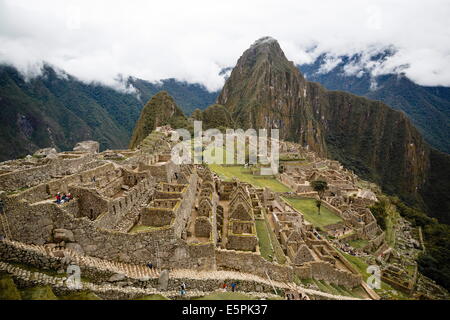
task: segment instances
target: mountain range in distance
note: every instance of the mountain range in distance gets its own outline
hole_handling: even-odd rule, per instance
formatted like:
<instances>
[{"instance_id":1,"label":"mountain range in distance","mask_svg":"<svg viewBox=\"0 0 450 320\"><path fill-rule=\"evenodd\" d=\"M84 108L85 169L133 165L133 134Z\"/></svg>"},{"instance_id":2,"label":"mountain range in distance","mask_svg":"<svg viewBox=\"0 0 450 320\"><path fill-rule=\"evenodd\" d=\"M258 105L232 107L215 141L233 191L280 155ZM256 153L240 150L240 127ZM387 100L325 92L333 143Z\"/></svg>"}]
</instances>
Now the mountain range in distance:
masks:
<instances>
[{"instance_id":1,"label":"mountain range in distance","mask_svg":"<svg viewBox=\"0 0 450 320\"><path fill-rule=\"evenodd\" d=\"M374 54L368 58L360 54L349 56L333 57L332 66L327 68L328 54L321 54L313 63L300 65L299 68L308 80L318 82L329 90L347 91L357 95L364 96L370 99L382 101L394 109L402 111L409 117L430 145L443 152L450 153L450 87L436 86L422 86L415 83L400 72L374 76L367 65L380 64L393 54L393 50L386 50L380 53Z\"/></svg>"},{"instance_id":2,"label":"mountain range in distance","mask_svg":"<svg viewBox=\"0 0 450 320\"><path fill-rule=\"evenodd\" d=\"M53 146L62 151L71 149L79 140L99 140L102 149L120 149L128 146L136 123L146 102L158 92L166 90L185 115L190 115L196 108L203 110L217 102L218 103L203 114L209 119L222 115L240 127L282 127L282 138L308 145L318 153L338 160L365 178L378 183L388 192L397 194L412 201L426 202L433 212L443 220L449 215L441 209L450 207L446 186L449 180L446 166L449 155L428 147L426 138L434 140L445 152L448 132L448 88L432 88L419 86L406 78L393 75L376 77L377 85L374 91L373 80L369 75L349 76L342 72L346 64L353 63L357 57L348 58L326 73L320 72L325 56L320 57L314 64L298 66L287 60L277 41L268 37L259 40L246 51L233 69L224 70L223 75L227 80L221 92L208 92L205 87L172 79L164 80L157 84L129 77L125 85L133 90L124 92L93 83L84 83L47 65L40 76L26 81L16 69L8 66L0 66L0 142L3 147L0 161L29 155L39 148ZM395 104L391 106L405 113L396 112L379 101L370 100L340 91L327 91L323 86L307 80L317 80L330 90L340 86L343 90L378 100L389 99L402 102L401 106ZM426 125L429 118L436 120L437 126ZM428 101L423 108L418 101ZM298 70L306 72L307 78Z\"/></svg>"},{"instance_id":3,"label":"mountain range in distance","mask_svg":"<svg viewBox=\"0 0 450 320\"><path fill-rule=\"evenodd\" d=\"M122 148L127 146L134 126L145 103L159 91L168 91L185 114L189 115L196 109L204 110L215 102L220 92L209 92L203 85L168 79L155 83L131 77L126 80L126 86L134 90L123 92L95 83L84 83L69 75L56 72L51 66L45 65L41 76L25 81L23 77L15 68L4 65L0 67L0 91L1 119L0 140L7 148L0 155L0 161L24 156L39 148L51 145L61 150L69 150L79 139L92 139L100 141L102 149L113 148ZM372 76L370 70L362 68L357 74L348 74L347 69L360 63L362 58L362 54L338 57L339 62L330 69L322 67L327 64L328 54L322 54L312 63L297 66L307 80L318 82L328 89L348 92L375 100L379 100L396 109L404 112L412 121L430 145L443 152L450 154L450 88L420 86L401 74L391 74ZM386 51L370 57L373 62L382 61L393 52ZM226 80L233 67L223 68L221 74Z\"/></svg>"},{"instance_id":4,"label":"mountain range in distance","mask_svg":"<svg viewBox=\"0 0 450 320\"><path fill-rule=\"evenodd\" d=\"M0 142L2 149L0 161L26 156L43 147L54 147L61 151L70 150L80 140L95 140L100 142L101 150L127 148L135 124L145 103L159 91L167 91L182 108L183 112L189 114L196 108L204 109L209 105L213 104L218 93L209 91L200 84L193 84L172 79L168 79L155 83L130 77L126 81L126 87L133 90L121 91L96 83L85 83L46 64L40 76L27 80L14 67L4 65L0 67Z\"/></svg>"}]
</instances>

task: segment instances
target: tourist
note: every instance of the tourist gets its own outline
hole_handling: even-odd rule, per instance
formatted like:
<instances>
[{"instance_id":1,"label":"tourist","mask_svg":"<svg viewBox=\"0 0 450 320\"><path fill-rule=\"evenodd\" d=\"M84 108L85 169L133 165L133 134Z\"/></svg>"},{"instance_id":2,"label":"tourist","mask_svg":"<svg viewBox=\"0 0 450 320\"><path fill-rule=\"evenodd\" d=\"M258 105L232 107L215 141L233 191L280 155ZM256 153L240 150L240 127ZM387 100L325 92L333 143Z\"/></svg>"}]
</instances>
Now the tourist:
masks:
<instances>
[{"instance_id":1,"label":"tourist","mask_svg":"<svg viewBox=\"0 0 450 320\"><path fill-rule=\"evenodd\" d=\"M61 203L61 196L59 191L56 196L56 203L59 204Z\"/></svg>"},{"instance_id":2,"label":"tourist","mask_svg":"<svg viewBox=\"0 0 450 320\"><path fill-rule=\"evenodd\" d=\"M73 195L72 197L71 193L68 193L66 196L66 201L68 202L73 199Z\"/></svg>"},{"instance_id":3,"label":"tourist","mask_svg":"<svg viewBox=\"0 0 450 320\"><path fill-rule=\"evenodd\" d=\"M231 284L232 292L236 292L235 291L237 284L234 282Z\"/></svg>"},{"instance_id":4,"label":"tourist","mask_svg":"<svg viewBox=\"0 0 450 320\"><path fill-rule=\"evenodd\" d=\"M180 287L180 291L181 295L185 295L186 293L186 285L183 281Z\"/></svg>"},{"instance_id":5,"label":"tourist","mask_svg":"<svg viewBox=\"0 0 450 320\"><path fill-rule=\"evenodd\" d=\"M227 289L227 284L225 283L223 283L222 287L223 291L226 291Z\"/></svg>"},{"instance_id":6,"label":"tourist","mask_svg":"<svg viewBox=\"0 0 450 320\"><path fill-rule=\"evenodd\" d=\"M153 269L153 264L152 263L148 263L147 266L148 268Z\"/></svg>"}]
</instances>

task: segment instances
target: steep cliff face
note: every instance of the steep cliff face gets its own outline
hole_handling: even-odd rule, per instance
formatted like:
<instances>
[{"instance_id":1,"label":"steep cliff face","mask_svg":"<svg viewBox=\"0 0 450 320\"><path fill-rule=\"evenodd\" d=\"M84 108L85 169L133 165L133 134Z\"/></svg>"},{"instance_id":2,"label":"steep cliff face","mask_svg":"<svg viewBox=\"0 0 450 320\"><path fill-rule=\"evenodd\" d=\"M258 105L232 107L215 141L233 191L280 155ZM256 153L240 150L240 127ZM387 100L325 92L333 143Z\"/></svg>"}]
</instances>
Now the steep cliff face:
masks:
<instances>
[{"instance_id":1,"label":"steep cliff face","mask_svg":"<svg viewBox=\"0 0 450 320\"><path fill-rule=\"evenodd\" d=\"M394 110L380 102L367 99L339 91L327 91L315 83L309 83L309 102L316 111L316 116L325 134L325 139L328 152L328 156L339 160L347 167L382 185L387 192L397 194L408 200L418 199L418 191L425 181L427 172L429 168L429 149L420 134L403 113Z\"/></svg>"},{"instance_id":2,"label":"steep cliff face","mask_svg":"<svg viewBox=\"0 0 450 320\"><path fill-rule=\"evenodd\" d=\"M188 127L189 123L183 113L177 105L172 97L165 91L161 91L150 99L144 107L134 129L130 144L131 149L136 148L142 140L146 137L157 127L169 124L174 128Z\"/></svg>"},{"instance_id":3,"label":"steep cliff face","mask_svg":"<svg viewBox=\"0 0 450 320\"><path fill-rule=\"evenodd\" d=\"M322 127L318 124L311 105L307 101L307 83L293 63L287 60L277 41L267 36L255 42L241 57L227 80L221 93L218 98L218 103L227 107L236 122L237 126L244 129L253 128L280 128L280 138L300 142L311 147L323 155L327 152Z\"/></svg>"},{"instance_id":4,"label":"steep cliff face","mask_svg":"<svg viewBox=\"0 0 450 320\"><path fill-rule=\"evenodd\" d=\"M280 128L280 137L307 145L321 155L337 159L364 177L380 184L386 191L397 194L410 201L423 204L421 194L430 176L430 147L425 143L420 134L403 113L394 110L382 103L340 91L328 91L317 83L307 82L293 63L288 61L276 40L266 37L255 42L239 59L218 98L218 102L226 107L232 114L237 123L245 128Z\"/></svg>"}]
</instances>

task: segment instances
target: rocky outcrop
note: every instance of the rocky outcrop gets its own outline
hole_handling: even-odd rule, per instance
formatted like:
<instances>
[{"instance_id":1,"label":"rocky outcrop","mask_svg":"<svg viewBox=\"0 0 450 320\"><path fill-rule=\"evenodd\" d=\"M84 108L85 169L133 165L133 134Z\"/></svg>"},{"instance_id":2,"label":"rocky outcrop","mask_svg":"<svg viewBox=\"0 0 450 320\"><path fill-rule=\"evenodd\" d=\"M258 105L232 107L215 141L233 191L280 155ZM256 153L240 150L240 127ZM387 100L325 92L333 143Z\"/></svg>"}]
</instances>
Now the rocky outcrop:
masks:
<instances>
[{"instance_id":1,"label":"rocky outcrop","mask_svg":"<svg viewBox=\"0 0 450 320\"><path fill-rule=\"evenodd\" d=\"M163 126L168 124L173 128L188 127L188 122L182 111L177 105L172 97L166 91L161 91L150 99L142 110L140 117L134 129L130 144L130 148L133 149L137 147L156 127Z\"/></svg>"},{"instance_id":2,"label":"rocky outcrop","mask_svg":"<svg viewBox=\"0 0 450 320\"><path fill-rule=\"evenodd\" d=\"M86 152L93 153L97 153L99 152L99 148L100 146L98 142L94 141L81 141L83 142L78 142L73 149L75 151Z\"/></svg>"},{"instance_id":3,"label":"rocky outcrop","mask_svg":"<svg viewBox=\"0 0 450 320\"><path fill-rule=\"evenodd\" d=\"M46 157L50 155L55 155L57 154L57 150L54 148L45 148L37 150L34 154L34 156L39 157Z\"/></svg>"}]
</instances>

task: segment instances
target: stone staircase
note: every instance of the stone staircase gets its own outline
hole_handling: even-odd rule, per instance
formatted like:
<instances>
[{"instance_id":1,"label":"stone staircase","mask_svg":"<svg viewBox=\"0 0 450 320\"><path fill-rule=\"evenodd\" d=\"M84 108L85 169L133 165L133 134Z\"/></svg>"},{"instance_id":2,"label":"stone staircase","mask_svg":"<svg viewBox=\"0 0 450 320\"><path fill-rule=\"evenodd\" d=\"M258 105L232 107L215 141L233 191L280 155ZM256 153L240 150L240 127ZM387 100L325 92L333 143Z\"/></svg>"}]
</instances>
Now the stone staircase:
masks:
<instances>
[{"instance_id":1,"label":"stone staircase","mask_svg":"<svg viewBox=\"0 0 450 320\"><path fill-rule=\"evenodd\" d=\"M158 294L168 298L188 298L206 296L221 291L204 291L192 289L193 290L188 289L186 295L181 295L179 290L159 291L155 288L141 288L129 286L125 287L109 284L103 284L99 285L87 282L81 282L80 287L76 290L87 290L100 295L106 293L110 293L112 292L121 294L124 296L134 298L141 296ZM48 285L53 288L66 289L70 290L68 286L68 277L54 277L43 273L26 270L16 266L0 261L0 270L9 273L15 278L38 285ZM237 292L256 297L262 299L266 299L280 297L273 294L261 292L245 292L237 291Z\"/></svg>"},{"instance_id":2,"label":"stone staircase","mask_svg":"<svg viewBox=\"0 0 450 320\"><path fill-rule=\"evenodd\" d=\"M11 239L11 232L9 227L9 223L5 213L3 212L4 213L0 213L0 224L2 225L2 229L5 237L7 239Z\"/></svg>"},{"instance_id":3,"label":"stone staircase","mask_svg":"<svg viewBox=\"0 0 450 320\"><path fill-rule=\"evenodd\" d=\"M143 265L130 264L107 260L89 256L79 254L72 250L68 249L63 249L51 248L44 246L28 244L9 240L4 240L8 245L13 246L21 250L33 251L42 255L47 255L57 259L70 258L72 264L89 267L101 271L106 271L123 274L129 278L134 279L159 278L159 272L155 269L151 269Z\"/></svg>"},{"instance_id":4,"label":"stone staircase","mask_svg":"<svg viewBox=\"0 0 450 320\"><path fill-rule=\"evenodd\" d=\"M38 285L49 285L55 288L69 289L68 278L66 277L55 277L43 273L26 270L16 266L0 261L0 271L4 271L10 274L15 278ZM159 292L154 288L122 287L110 284L103 284L99 285L87 282L81 282L80 286L78 290L88 290L97 293L105 293L111 291L133 296L157 294L165 295L165 293Z\"/></svg>"},{"instance_id":5,"label":"stone staircase","mask_svg":"<svg viewBox=\"0 0 450 320\"><path fill-rule=\"evenodd\" d=\"M146 279L155 279L159 277L159 272L155 269L151 269L143 265L136 265L106 260L89 256L85 256L68 249L61 250L38 245L34 245L8 240L2 241L21 250L29 250L58 259L64 259L61 257L69 257L74 265L94 268L100 271L108 271L113 273L122 274L131 279L145 280ZM221 270L207 270L203 271L188 269L175 269L170 271L170 279L218 280L222 280L227 281L232 280L251 281L264 284L275 287L277 289L290 290L298 292L309 300L312 296L320 299L339 300L361 300L354 297L335 295L316 290L301 287L293 283L287 283L266 279L253 274L235 271ZM89 290L101 292L101 290L117 290L122 288L107 284L103 285L89 284L95 289L88 288ZM60 278L50 279L46 274L36 276L49 280L51 285L65 285L61 281L64 277ZM156 291L146 291L141 288L134 288L137 290L128 293L156 294ZM179 292L175 291L165 291L159 294L167 296L179 296ZM19 277L22 273L30 277L30 272L10 265L10 268L17 268ZM191 296L200 295L196 290L191 290ZM261 297L265 294L272 295L260 292ZM2 262L4 266L9 264ZM209 294L207 291L201 294Z\"/></svg>"}]
</instances>

